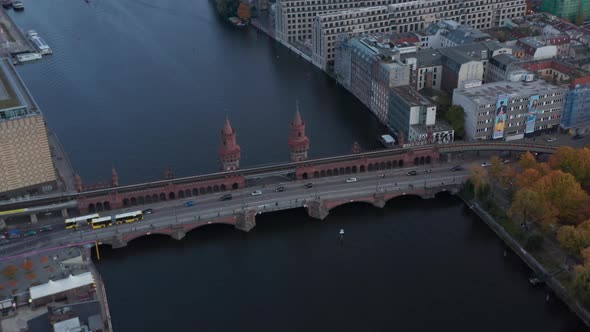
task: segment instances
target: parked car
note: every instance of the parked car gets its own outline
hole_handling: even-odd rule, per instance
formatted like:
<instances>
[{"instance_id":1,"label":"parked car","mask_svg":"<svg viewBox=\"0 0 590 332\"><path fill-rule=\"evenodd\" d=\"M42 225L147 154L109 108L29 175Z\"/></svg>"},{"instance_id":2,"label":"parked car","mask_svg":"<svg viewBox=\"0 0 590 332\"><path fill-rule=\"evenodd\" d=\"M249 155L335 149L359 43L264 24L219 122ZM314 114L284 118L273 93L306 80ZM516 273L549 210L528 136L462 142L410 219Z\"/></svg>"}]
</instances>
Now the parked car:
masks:
<instances>
[{"instance_id":1,"label":"parked car","mask_svg":"<svg viewBox=\"0 0 590 332\"><path fill-rule=\"evenodd\" d=\"M346 183L352 183L357 181L357 178L353 177L346 179Z\"/></svg>"},{"instance_id":2,"label":"parked car","mask_svg":"<svg viewBox=\"0 0 590 332\"><path fill-rule=\"evenodd\" d=\"M276 192L282 192L286 189L285 188L281 186L281 187L276 188L275 191Z\"/></svg>"},{"instance_id":3,"label":"parked car","mask_svg":"<svg viewBox=\"0 0 590 332\"><path fill-rule=\"evenodd\" d=\"M22 1L18 0L12 2L12 6L14 10L24 10L24 5Z\"/></svg>"},{"instance_id":4,"label":"parked car","mask_svg":"<svg viewBox=\"0 0 590 332\"><path fill-rule=\"evenodd\" d=\"M24 237L28 237L36 235L38 233L34 230L30 230L24 233Z\"/></svg>"},{"instance_id":5,"label":"parked car","mask_svg":"<svg viewBox=\"0 0 590 332\"><path fill-rule=\"evenodd\" d=\"M308 183L304 185L304 188L308 189L313 187L313 183Z\"/></svg>"},{"instance_id":6,"label":"parked car","mask_svg":"<svg viewBox=\"0 0 590 332\"><path fill-rule=\"evenodd\" d=\"M258 190L254 191L250 194L253 196L255 196L262 195L262 191L261 190Z\"/></svg>"},{"instance_id":7,"label":"parked car","mask_svg":"<svg viewBox=\"0 0 590 332\"><path fill-rule=\"evenodd\" d=\"M143 210L143 213L146 214L151 214L153 213L153 209L150 208L148 209Z\"/></svg>"},{"instance_id":8,"label":"parked car","mask_svg":"<svg viewBox=\"0 0 590 332\"><path fill-rule=\"evenodd\" d=\"M459 166L455 166L451 168L451 171L462 171L464 168L463 167L458 165Z\"/></svg>"},{"instance_id":9,"label":"parked car","mask_svg":"<svg viewBox=\"0 0 590 332\"><path fill-rule=\"evenodd\" d=\"M47 232L52 231L52 227L51 225L47 225L42 227L39 229L39 232Z\"/></svg>"},{"instance_id":10,"label":"parked car","mask_svg":"<svg viewBox=\"0 0 590 332\"><path fill-rule=\"evenodd\" d=\"M581 139L585 137L583 136L585 135L577 134L573 136L572 139L575 140Z\"/></svg>"},{"instance_id":11,"label":"parked car","mask_svg":"<svg viewBox=\"0 0 590 332\"><path fill-rule=\"evenodd\" d=\"M509 164L511 162L510 159L502 159L501 162L503 164Z\"/></svg>"},{"instance_id":12,"label":"parked car","mask_svg":"<svg viewBox=\"0 0 590 332\"><path fill-rule=\"evenodd\" d=\"M192 207L194 204L194 202L192 201L188 201L183 205L187 207Z\"/></svg>"},{"instance_id":13,"label":"parked car","mask_svg":"<svg viewBox=\"0 0 590 332\"><path fill-rule=\"evenodd\" d=\"M221 201L225 201L233 199L232 198L232 194L226 194L222 196L218 199Z\"/></svg>"},{"instance_id":14,"label":"parked car","mask_svg":"<svg viewBox=\"0 0 590 332\"><path fill-rule=\"evenodd\" d=\"M546 141L546 142L551 143L557 141L557 138L553 137L549 137L551 138L547 138Z\"/></svg>"},{"instance_id":15,"label":"parked car","mask_svg":"<svg viewBox=\"0 0 590 332\"><path fill-rule=\"evenodd\" d=\"M490 162L485 162L480 165L483 167L488 167L492 165Z\"/></svg>"},{"instance_id":16,"label":"parked car","mask_svg":"<svg viewBox=\"0 0 590 332\"><path fill-rule=\"evenodd\" d=\"M417 175L417 172L414 170L407 172L408 177L409 176L413 176Z\"/></svg>"}]
</instances>

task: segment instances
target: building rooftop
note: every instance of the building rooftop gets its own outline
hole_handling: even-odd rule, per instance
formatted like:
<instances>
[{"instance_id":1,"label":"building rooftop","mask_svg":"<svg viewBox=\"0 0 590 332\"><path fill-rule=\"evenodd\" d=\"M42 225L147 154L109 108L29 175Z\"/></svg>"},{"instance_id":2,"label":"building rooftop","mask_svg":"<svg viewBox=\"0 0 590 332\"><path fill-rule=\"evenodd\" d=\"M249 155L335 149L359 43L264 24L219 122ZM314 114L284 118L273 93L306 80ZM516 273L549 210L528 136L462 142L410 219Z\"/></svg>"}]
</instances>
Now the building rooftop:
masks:
<instances>
[{"instance_id":1,"label":"building rooftop","mask_svg":"<svg viewBox=\"0 0 590 332\"><path fill-rule=\"evenodd\" d=\"M519 61L518 58L514 57L513 55L504 53L505 54L500 54L493 57L492 57L491 61L506 66Z\"/></svg>"},{"instance_id":2,"label":"building rooftop","mask_svg":"<svg viewBox=\"0 0 590 332\"><path fill-rule=\"evenodd\" d=\"M39 111L37 106L23 82L8 59L2 59L0 62L0 121L6 120L10 118L14 115L7 111L12 109L26 107L26 114L38 114ZM20 116L25 114L19 114Z\"/></svg>"},{"instance_id":3,"label":"building rooftop","mask_svg":"<svg viewBox=\"0 0 590 332\"><path fill-rule=\"evenodd\" d=\"M491 38L489 34L482 32L467 25L462 25L454 29L449 31L444 34L445 38L446 38L459 45L481 41Z\"/></svg>"},{"instance_id":4,"label":"building rooftop","mask_svg":"<svg viewBox=\"0 0 590 332\"><path fill-rule=\"evenodd\" d=\"M418 65L419 67L423 67L438 66L442 65L442 61L443 55L439 50L434 50L427 49L423 50L420 50L414 53L401 54L401 60L406 60L410 58L414 58L417 59Z\"/></svg>"},{"instance_id":5,"label":"building rooftop","mask_svg":"<svg viewBox=\"0 0 590 332\"><path fill-rule=\"evenodd\" d=\"M410 86L401 86L392 88L393 91L411 106L436 106L431 100L424 96L420 94L420 93Z\"/></svg>"},{"instance_id":6,"label":"building rooftop","mask_svg":"<svg viewBox=\"0 0 590 332\"><path fill-rule=\"evenodd\" d=\"M525 82L521 81L517 82L510 82L504 81L485 84L480 86L466 89L464 88L456 89L455 92L475 101L478 103L488 102L494 104L497 99L498 95L521 96L527 96L536 95L540 93L545 93L549 91L561 91L563 88L546 82L542 80L537 80L530 82Z\"/></svg>"}]
</instances>

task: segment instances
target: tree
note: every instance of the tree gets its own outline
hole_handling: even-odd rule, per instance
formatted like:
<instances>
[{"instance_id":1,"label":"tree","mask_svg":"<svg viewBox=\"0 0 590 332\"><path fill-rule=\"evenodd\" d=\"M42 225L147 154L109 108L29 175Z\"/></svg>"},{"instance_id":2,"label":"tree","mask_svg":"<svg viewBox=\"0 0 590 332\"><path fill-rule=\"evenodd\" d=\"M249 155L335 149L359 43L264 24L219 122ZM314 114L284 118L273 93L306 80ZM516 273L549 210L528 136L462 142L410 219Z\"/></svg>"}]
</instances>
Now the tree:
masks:
<instances>
[{"instance_id":1,"label":"tree","mask_svg":"<svg viewBox=\"0 0 590 332\"><path fill-rule=\"evenodd\" d=\"M531 153L527 151L526 153L522 154L518 163L519 165L522 169L535 168L537 164L537 162L535 158Z\"/></svg>"},{"instance_id":2,"label":"tree","mask_svg":"<svg viewBox=\"0 0 590 332\"><path fill-rule=\"evenodd\" d=\"M465 132L465 114L464 110L461 106L453 105L447 110L445 114L445 118L453 128L456 137L464 138Z\"/></svg>"},{"instance_id":3,"label":"tree","mask_svg":"<svg viewBox=\"0 0 590 332\"><path fill-rule=\"evenodd\" d=\"M582 184L590 184L590 149L585 148L577 149L565 146L559 148L554 155L549 158L549 165L554 169L558 169L571 174Z\"/></svg>"},{"instance_id":4,"label":"tree","mask_svg":"<svg viewBox=\"0 0 590 332\"><path fill-rule=\"evenodd\" d=\"M542 177L542 176L538 170L534 168L528 168L523 171L523 172L516 175L516 183L518 188L525 188L531 186L538 180Z\"/></svg>"},{"instance_id":5,"label":"tree","mask_svg":"<svg viewBox=\"0 0 590 332\"><path fill-rule=\"evenodd\" d=\"M582 189L580 185L572 175L558 170L555 170L550 173L537 180L530 188L544 196L547 203L557 209L558 213L559 222L565 224L577 224L586 219L590 216L580 214L581 208L590 203L590 196Z\"/></svg>"},{"instance_id":6,"label":"tree","mask_svg":"<svg viewBox=\"0 0 590 332\"><path fill-rule=\"evenodd\" d=\"M590 247L587 247L581 251L581 253L583 260L585 266L590 266Z\"/></svg>"},{"instance_id":7,"label":"tree","mask_svg":"<svg viewBox=\"0 0 590 332\"><path fill-rule=\"evenodd\" d=\"M574 280L572 286L572 290L583 304L590 307L590 266L577 266L575 271L575 275Z\"/></svg>"},{"instance_id":8,"label":"tree","mask_svg":"<svg viewBox=\"0 0 590 332\"><path fill-rule=\"evenodd\" d=\"M237 13L238 19L239 17L242 21L246 21L250 19L251 15L250 6L249 4L245 2L241 2L238 8Z\"/></svg>"},{"instance_id":9,"label":"tree","mask_svg":"<svg viewBox=\"0 0 590 332\"><path fill-rule=\"evenodd\" d=\"M586 247L590 244L584 243L584 237L576 227L567 225L567 226L560 227L557 233L557 238L561 246L570 254L576 256L580 254L581 249Z\"/></svg>"},{"instance_id":10,"label":"tree","mask_svg":"<svg viewBox=\"0 0 590 332\"><path fill-rule=\"evenodd\" d=\"M470 181L473 184L475 197L480 198L488 191L489 187L489 183L487 175L481 168L474 168L471 173Z\"/></svg>"},{"instance_id":11,"label":"tree","mask_svg":"<svg viewBox=\"0 0 590 332\"><path fill-rule=\"evenodd\" d=\"M511 206L507 213L511 218L516 219L524 223L532 221L547 225L555 222L558 213L556 209L548 203L544 196L538 192L528 188L523 188L516 193Z\"/></svg>"}]
</instances>

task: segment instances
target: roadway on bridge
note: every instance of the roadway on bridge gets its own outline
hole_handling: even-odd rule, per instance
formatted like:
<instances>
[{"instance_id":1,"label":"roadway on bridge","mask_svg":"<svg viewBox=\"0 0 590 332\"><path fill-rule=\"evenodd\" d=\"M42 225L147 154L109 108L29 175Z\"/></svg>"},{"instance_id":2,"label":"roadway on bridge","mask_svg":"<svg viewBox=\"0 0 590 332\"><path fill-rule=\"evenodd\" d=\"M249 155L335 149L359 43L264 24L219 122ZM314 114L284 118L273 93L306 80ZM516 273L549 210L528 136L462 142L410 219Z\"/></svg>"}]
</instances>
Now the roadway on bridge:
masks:
<instances>
[{"instance_id":1,"label":"roadway on bridge","mask_svg":"<svg viewBox=\"0 0 590 332\"><path fill-rule=\"evenodd\" d=\"M316 199L337 200L366 196L379 192L398 192L403 193L411 188L431 187L461 182L470 176L468 170L454 172L449 169L454 164L444 164L440 165L429 165L350 175L345 175L298 181L286 182L264 187L253 187L232 191L232 199L227 201L218 200L225 193L207 194L196 197L163 202L148 205L131 207L122 210L101 212L102 216L149 208L153 209L153 213L145 216L144 221L94 230L86 226L77 231L65 230L62 223L54 226L54 231L14 240L0 249L1 256L48 247L96 240L101 241L119 234L146 232L176 224L199 221L206 223L210 220L220 217L233 216L236 212L253 209L259 212L266 212L304 206L307 201ZM354 176L358 181L347 184L347 179ZM252 196L254 190L262 190L262 195ZM190 208L183 205L190 200L195 204ZM313 188L304 188L305 183L313 183ZM416 176L408 176L408 171L416 171ZM274 191L279 187L285 187L283 192ZM478 161L471 164L479 167ZM424 172L425 167L432 172Z\"/></svg>"}]
</instances>

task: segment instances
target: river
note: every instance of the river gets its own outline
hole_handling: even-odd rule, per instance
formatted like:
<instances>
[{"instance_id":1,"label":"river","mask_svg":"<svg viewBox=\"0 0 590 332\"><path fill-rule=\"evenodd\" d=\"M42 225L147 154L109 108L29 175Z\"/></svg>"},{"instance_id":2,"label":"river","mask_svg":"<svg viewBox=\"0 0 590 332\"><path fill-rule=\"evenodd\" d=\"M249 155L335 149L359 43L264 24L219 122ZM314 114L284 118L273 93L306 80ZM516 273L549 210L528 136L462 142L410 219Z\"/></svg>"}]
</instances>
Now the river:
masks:
<instances>
[{"instance_id":1,"label":"river","mask_svg":"<svg viewBox=\"0 0 590 332\"><path fill-rule=\"evenodd\" d=\"M115 331L170 331L191 330L214 331L419 331L442 330L465 331L582 331L581 322L558 301L545 302L545 291L528 284L529 272L513 254L504 257L502 243L453 196L430 200L396 199L381 210L360 204L338 208L323 221L312 220L299 210L258 216L258 226L248 234L215 224L193 231L181 242L157 236L133 240L126 249L112 250L103 247L98 267L106 284ZM251 166L288 160L287 136L297 100L306 123L313 157L347 153L355 140L368 150L377 147L376 138L384 130L362 105L318 70L255 30L236 30L216 18L209 1L167 0L59 0L27 3L25 12L10 14L23 30L35 29L55 51L54 55L18 70L85 181L109 180L111 166L117 167L122 184L157 179L164 167L171 166L179 176L216 171L216 154L223 120L229 115L242 147L242 166ZM346 230L342 241L337 237L340 228Z\"/></svg>"}]
</instances>

